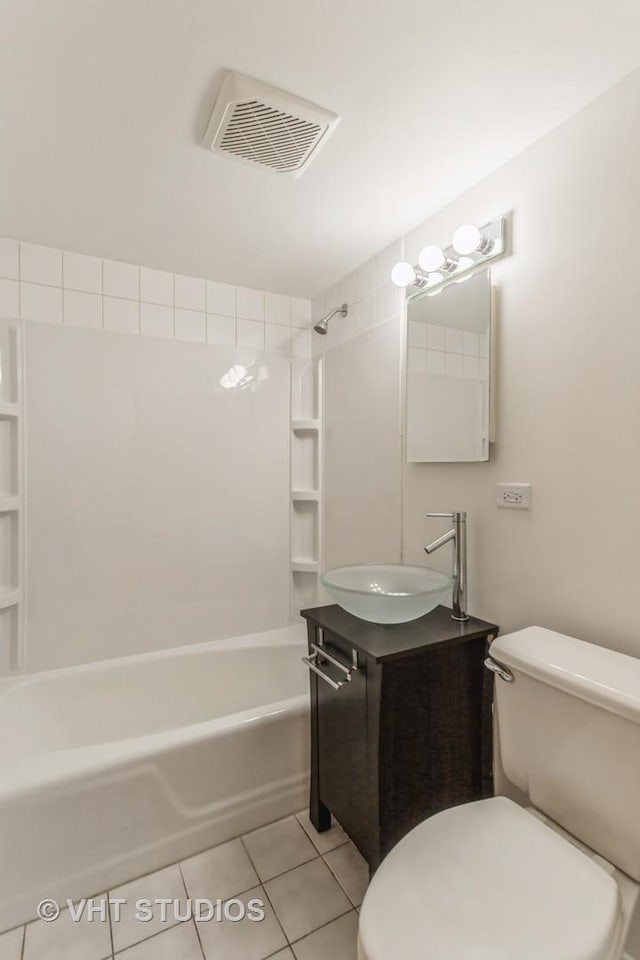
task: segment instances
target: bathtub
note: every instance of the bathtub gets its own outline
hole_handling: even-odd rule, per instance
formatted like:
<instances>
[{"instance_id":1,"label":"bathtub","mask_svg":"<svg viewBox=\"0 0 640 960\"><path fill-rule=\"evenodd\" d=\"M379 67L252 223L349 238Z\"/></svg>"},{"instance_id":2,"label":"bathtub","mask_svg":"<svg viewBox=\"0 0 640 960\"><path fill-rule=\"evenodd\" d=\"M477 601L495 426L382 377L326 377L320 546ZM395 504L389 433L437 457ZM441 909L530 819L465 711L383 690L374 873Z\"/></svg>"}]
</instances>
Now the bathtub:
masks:
<instances>
[{"instance_id":1,"label":"bathtub","mask_svg":"<svg viewBox=\"0 0 640 960\"><path fill-rule=\"evenodd\" d=\"M37 904L47 896L61 901L91 896L305 807L308 799L308 679L301 657L306 651L304 624L248 636L2 680L0 691L0 931L34 918Z\"/></svg>"}]
</instances>

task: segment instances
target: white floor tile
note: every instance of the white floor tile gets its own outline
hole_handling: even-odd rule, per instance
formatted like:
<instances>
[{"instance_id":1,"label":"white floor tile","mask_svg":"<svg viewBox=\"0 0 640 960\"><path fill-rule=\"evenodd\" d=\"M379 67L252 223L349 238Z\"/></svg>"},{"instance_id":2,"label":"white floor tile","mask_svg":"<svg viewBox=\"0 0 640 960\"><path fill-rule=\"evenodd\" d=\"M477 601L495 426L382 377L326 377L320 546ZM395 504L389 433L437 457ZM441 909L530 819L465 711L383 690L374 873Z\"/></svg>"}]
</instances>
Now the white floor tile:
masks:
<instances>
[{"instance_id":1,"label":"white floor tile","mask_svg":"<svg viewBox=\"0 0 640 960\"><path fill-rule=\"evenodd\" d=\"M349 839L337 821L333 820L332 825L329 830L322 833L317 832L310 820L308 811L304 810L296 814L297 818L319 853L323 854L343 844L347 843Z\"/></svg>"},{"instance_id":2,"label":"white floor tile","mask_svg":"<svg viewBox=\"0 0 640 960\"><path fill-rule=\"evenodd\" d=\"M246 917L236 923L228 920L203 922L196 925L204 950L206 960L263 960L287 946L285 937L262 887L257 887L238 898L246 905L252 899L262 900L264 904L264 920L252 921Z\"/></svg>"},{"instance_id":3,"label":"white floor tile","mask_svg":"<svg viewBox=\"0 0 640 960\"><path fill-rule=\"evenodd\" d=\"M204 852L182 862L181 867L190 899L203 898L213 900L230 898L257 885L259 880L241 840L236 839Z\"/></svg>"},{"instance_id":4,"label":"white floor tile","mask_svg":"<svg viewBox=\"0 0 640 960\"><path fill-rule=\"evenodd\" d=\"M109 927L108 912L104 921L96 914L91 921L86 913L75 923L68 910L64 909L57 920L49 922L37 921L26 926L23 960L104 960L111 957L111 940ZM104 903L105 896L91 898L94 904Z\"/></svg>"},{"instance_id":5,"label":"white floor tile","mask_svg":"<svg viewBox=\"0 0 640 960\"><path fill-rule=\"evenodd\" d=\"M369 871L367 863L353 844L349 843L325 854L325 861L355 906L359 906L362 902L369 882Z\"/></svg>"},{"instance_id":6,"label":"white floor tile","mask_svg":"<svg viewBox=\"0 0 640 960\"><path fill-rule=\"evenodd\" d=\"M0 935L0 960L21 960L24 934L24 928L20 927Z\"/></svg>"},{"instance_id":7,"label":"white floor tile","mask_svg":"<svg viewBox=\"0 0 640 960\"><path fill-rule=\"evenodd\" d=\"M352 912L332 922L292 945L297 960L355 960L357 955L357 942L358 916L353 910Z\"/></svg>"},{"instance_id":8,"label":"white floor tile","mask_svg":"<svg viewBox=\"0 0 640 960\"><path fill-rule=\"evenodd\" d=\"M268 880L316 857L317 851L295 817L291 816L244 836L243 840L259 876L261 880Z\"/></svg>"},{"instance_id":9,"label":"white floor tile","mask_svg":"<svg viewBox=\"0 0 640 960\"><path fill-rule=\"evenodd\" d=\"M136 919L136 901L141 900L153 901L159 898L168 898L181 901L180 913L184 913L185 908L186 893L178 865L176 864L141 878L110 891L110 898L125 898L127 902L121 908L120 919L116 922L112 907L112 924L114 951L118 952L161 931L174 925L176 921L171 905L163 922L160 906L152 903L153 915L152 919L145 921Z\"/></svg>"},{"instance_id":10,"label":"white floor tile","mask_svg":"<svg viewBox=\"0 0 640 960\"><path fill-rule=\"evenodd\" d=\"M195 928L194 923L190 921L178 925L153 937L135 945L116 955L119 960L202 960L203 954Z\"/></svg>"},{"instance_id":11,"label":"white floor tile","mask_svg":"<svg viewBox=\"0 0 640 960\"><path fill-rule=\"evenodd\" d=\"M351 909L351 904L327 866L321 859L317 859L266 883L265 888L289 941L295 941Z\"/></svg>"}]
</instances>

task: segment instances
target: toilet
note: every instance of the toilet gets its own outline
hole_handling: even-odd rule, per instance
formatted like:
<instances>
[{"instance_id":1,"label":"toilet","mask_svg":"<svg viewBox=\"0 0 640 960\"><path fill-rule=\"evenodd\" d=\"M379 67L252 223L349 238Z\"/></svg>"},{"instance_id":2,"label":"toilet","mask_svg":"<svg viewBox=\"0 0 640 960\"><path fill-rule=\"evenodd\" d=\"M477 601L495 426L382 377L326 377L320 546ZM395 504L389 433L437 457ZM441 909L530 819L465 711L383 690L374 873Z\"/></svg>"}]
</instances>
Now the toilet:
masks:
<instances>
[{"instance_id":1,"label":"toilet","mask_svg":"<svg viewBox=\"0 0 640 960\"><path fill-rule=\"evenodd\" d=\"M495 796L446 810L420 823L393 848L374 875L361 908L358 937L358 960L618 960L623 957L628 930L640 891L640 660L535 626L494 640L487 665L496 670L494 716Z\"/></svg>"}]
</instances>

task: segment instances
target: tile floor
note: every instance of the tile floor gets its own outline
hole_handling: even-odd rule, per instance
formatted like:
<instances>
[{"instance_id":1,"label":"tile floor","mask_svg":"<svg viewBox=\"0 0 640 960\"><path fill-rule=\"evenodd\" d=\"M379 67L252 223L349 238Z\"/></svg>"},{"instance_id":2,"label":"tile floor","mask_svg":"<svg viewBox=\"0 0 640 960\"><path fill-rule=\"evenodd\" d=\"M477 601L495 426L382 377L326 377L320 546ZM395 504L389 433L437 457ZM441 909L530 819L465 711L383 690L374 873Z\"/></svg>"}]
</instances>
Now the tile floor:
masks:
<instances>
[{"instance_id":1,"label":"tile floor","mask_svg":"<svg viewBox=\"0 0 640 960\"><path fill-rule=\"evenodd\" d=\"M368 866L338 824L321 835L314 830L305 811L274 823L93 898L98 910L104 901L127 898L116 923L113 906L104 905L106 919L73 921L66 909L55 922L36 921L0 935L0 960L205 960L356 960L357 911L368 883ZM145 923L134 917L135 902L142 898L179 900L202 898L210 901L236 899L247 905L253 897L264 902L264 919L258 922L245 919L240 922L178 922L171 908L164 922L156 905L153 918Z\"/></svg>"}]
</instances>

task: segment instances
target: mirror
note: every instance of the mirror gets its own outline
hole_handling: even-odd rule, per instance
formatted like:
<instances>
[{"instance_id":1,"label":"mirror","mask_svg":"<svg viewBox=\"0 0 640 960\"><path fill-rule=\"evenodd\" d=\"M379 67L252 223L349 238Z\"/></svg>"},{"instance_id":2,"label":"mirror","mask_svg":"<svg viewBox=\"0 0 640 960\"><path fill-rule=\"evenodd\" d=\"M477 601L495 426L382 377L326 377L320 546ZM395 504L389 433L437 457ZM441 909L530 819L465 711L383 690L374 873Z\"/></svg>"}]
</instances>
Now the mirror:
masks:
<instances>
[{"instance_id":1,"label":"mirror","mask_svg":"<svg viewBox=\"0 0 640 960\"><path fill-rule=\"evenodd\" d=\"M488 269L471 276L468 280L450 284L434 296L422 291L411 298L407 305L408 324L406 378L406 458L408 462L462 462L485 461L489 460L491 299L490 273Z\"/></svg>"}]
</instances>

